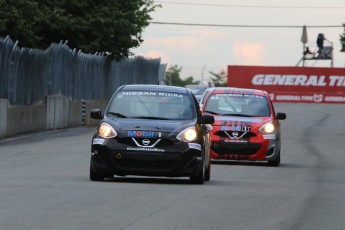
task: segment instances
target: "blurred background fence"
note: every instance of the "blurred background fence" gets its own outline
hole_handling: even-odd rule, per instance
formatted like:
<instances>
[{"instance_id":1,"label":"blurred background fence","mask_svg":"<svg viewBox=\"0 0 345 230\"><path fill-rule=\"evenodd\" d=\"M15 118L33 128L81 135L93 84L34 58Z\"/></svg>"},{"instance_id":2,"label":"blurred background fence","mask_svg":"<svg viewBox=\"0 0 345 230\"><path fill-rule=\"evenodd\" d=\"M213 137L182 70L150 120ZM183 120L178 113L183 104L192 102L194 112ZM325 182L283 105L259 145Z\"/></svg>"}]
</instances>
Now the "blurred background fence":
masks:
<instances>
[{"instance_id":1,"label":"blurred background fence","mask_svg":"<svg viewBox=\"0 0 345 230\"><path fill-rule=\"evenodd\" d=\"M160 63L160 59L150 59L139 56L122 60L118 62L113 59L102 54L87 54L80 51L70 49L66 44L52 44L47 50L42 50L18 47L18 42L13 42L9 37L0 39L0 98L4 98L8 100L11 105L30 105L42 102L46 96L66 96L72 99L81 100L105 100L109 99L117 87L124 84L159 84L164 82L166 65Z\"/></svg>"}]
</instances>

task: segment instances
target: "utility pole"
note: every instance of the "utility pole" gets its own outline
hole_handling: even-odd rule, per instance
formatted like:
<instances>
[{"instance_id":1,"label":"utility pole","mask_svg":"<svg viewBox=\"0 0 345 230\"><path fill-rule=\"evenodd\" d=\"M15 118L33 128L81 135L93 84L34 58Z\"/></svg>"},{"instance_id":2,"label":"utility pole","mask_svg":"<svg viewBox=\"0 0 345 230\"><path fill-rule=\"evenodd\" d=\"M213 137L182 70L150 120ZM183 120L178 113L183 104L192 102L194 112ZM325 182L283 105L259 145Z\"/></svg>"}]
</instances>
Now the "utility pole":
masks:
<instances>
[{"instance_id":1,"label":"utility pole","mask_svg":"<svg viewBox=\"0 0 345 230\"><path fill-rule=\"evenodd\" d=\"M203 75L206 65L204 65L204 66L201 73L201 85L205 84L203 82Z\"/></svg>"}]
</instances>

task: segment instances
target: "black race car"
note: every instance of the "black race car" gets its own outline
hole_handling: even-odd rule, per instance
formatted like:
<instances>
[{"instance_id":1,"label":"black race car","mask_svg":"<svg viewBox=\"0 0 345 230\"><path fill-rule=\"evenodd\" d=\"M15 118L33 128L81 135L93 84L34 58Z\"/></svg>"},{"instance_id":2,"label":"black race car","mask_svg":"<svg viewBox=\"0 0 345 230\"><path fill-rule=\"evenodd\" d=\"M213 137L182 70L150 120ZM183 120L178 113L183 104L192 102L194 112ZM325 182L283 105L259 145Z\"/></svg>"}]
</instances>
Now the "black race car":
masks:
<instances>
[{"instance_id":1,"label":"black race car","mask_svg":"<svg viewBox=\"0 0 345 230\"><path fill-rule=\"evenodd\" d=\"M214 117L210 115L202 115L197 101L190 91L181 87L154 85L126 85L118 88L110 100L104 113L99 109L92 110L90 116L94 119L102 119L93 136L91 150L90 177L91 181L101 181L108 177L132 175L147 176L180 177L189 177L192 183L202 184L210 179L210 138L209 133L212 128L210 124L214 123Z\"/></svg>"}]
</instances>

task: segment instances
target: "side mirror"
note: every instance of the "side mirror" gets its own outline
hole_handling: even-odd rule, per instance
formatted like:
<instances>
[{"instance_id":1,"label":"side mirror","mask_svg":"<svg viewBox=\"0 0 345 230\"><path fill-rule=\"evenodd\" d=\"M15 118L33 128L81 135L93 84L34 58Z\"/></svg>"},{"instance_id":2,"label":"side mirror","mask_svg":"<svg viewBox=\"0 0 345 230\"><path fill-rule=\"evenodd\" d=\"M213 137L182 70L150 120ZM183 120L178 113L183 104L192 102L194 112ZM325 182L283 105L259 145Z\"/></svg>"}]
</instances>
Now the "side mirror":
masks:
<instances>
[{"instance_id":1,"label":"side mirror","mask_svg":"<svg viewBox=\"0 0 345 230\"><path fill-rule=\"evenodd\" d=\"M90 117L93 119L102 119L103 117L103 115L101 109L93 109L90 114Z\"/></svg>"},{"instance_id":2,"label":"side mirror","mask_svg":"<svg viewBox=\"0 0 345 230\"><path fill-rule=\"evenodd\" d=\"M214 122L214 117L211 115L202 115L201 119L201 123L206 124L213 124Z\"/></svg>"},{"instance_id":3,"label":"side mirror","mask_svg":"<svg viewBox=\"0 0 345 230\"><path fill-rule=\"evenodd\" d=\"M284 113L278 112L276 115L276 119L279 120L285 120L286 118L286 114Z\"/></svg>"}]
</instances>

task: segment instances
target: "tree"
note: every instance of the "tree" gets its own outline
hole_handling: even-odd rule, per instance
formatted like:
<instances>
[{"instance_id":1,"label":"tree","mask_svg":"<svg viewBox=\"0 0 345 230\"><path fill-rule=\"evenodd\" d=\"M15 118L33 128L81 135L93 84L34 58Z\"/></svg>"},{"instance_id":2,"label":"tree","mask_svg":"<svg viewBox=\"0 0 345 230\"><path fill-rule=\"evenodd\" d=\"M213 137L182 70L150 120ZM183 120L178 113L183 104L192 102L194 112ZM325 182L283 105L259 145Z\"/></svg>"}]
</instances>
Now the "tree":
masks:
<instances>
[{"instance_id":1,"label":"tree","mask_svg":"<svg viewBox=\"0 0 345 230\"><path fill-rule=\"evenodd\" d=\"M174 65L169 67L166 73L166 84L169 85L180 86L184 87L185 85L192 84L200 84L200 82L198 81L194 81L193 77L191 76L183 80L180 77L180 72L182 71L182 67L176 66L178 65Z\"/></svg>"},{"instance_id":2,"label":"tree","mask_svg":"<svg viewBox=\"0 0 345 230\"><path fill-rule=\"evenodd\" d=\"M342 46L341 52L345 52L345 24L343 24L344 30L343 34L341 35L340 36L340 42Z\"/></svg>"},{"instance_id":3,"label":"tree","mask_svg":"<svg viewBox=\"0 0 345 230\"><path fill-rule=\"evenodd\" d=\"M0 36L4 37L8 35L14 40L18 40L22 47L26 47L44 49L48 47L54 42L67 41L70 48L80 49L84 52L92 53L99 52L112 56L119 60L133 54L128 50L137 47L143 42L142 35L143 29L149 25L150 15L148 15L161 5L154 4L154 0L132 0L128 1L118 0L47 0L43 1L39 0L0 0Z\"/></svg>"},{"instance_id":4,"label":"tree","mask_svg":"<svg viewBox=\"0 0 345 230\"><path fill-rule=\"evenodd\" d=\"M223 87L227 85L227 77L228 79L227 73L223 70L222 69L219 73L215 73L211 71L209 73L214 76L209 78L211 79L212 83L213 82L216 87Z\"/></svg>"}]
</instances>

